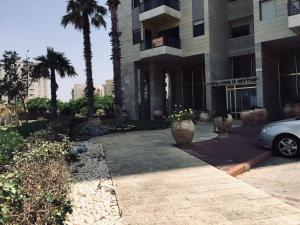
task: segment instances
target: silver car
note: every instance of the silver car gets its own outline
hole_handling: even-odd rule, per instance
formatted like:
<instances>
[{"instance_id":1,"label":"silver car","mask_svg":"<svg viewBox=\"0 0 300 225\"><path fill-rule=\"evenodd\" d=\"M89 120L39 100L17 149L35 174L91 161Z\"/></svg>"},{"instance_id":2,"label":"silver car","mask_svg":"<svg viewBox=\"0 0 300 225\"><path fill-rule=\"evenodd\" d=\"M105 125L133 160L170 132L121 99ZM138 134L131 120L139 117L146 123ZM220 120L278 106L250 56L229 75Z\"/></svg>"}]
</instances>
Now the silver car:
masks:
<instances>
[{"instance_id":1,"label":"silver car","mask_svg":"<svg viewBox=\"0 0 300 225\"><path fill-rule=\"evenodd\" d=\"M260 134L259 141L261 146L265 148L272 149L276 152L284 156L289 157L293 157L300 154L300 118L292 118L294 119L289 119L275 122L267 125L263 128Z\"/></svg>"}]
</instances>

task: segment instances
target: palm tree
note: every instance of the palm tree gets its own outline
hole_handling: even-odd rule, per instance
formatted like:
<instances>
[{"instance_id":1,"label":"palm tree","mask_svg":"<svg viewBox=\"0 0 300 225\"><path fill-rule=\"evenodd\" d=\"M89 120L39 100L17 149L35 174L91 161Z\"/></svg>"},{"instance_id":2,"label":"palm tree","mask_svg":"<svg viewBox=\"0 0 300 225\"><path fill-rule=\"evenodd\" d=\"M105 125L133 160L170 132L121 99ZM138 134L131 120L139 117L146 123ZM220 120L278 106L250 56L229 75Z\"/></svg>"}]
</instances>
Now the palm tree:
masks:
<instances>
[{"instance_id":1,"label":"palm tree","mask_svg":"<svg viewBox=\"0 0 300 225\"><path fill-rule=\"evenodd\" d=\"M108 0L107 3L109 10L111 14L111 31L110 33L112 49L113 70L114 76L114 93L115 97L114 101L115 109L116 121L116 125L118 126L122 125L123 121L122 113L123 103L122 89L121 76L121 57L120 38L121 34L118 30L118 17L117 13L120 2L119 0Z\"/></svg>"},{"instance_id":2,"label":"palm tree","mask_svg":"<svg viewBox=\"0 0 300 225\"><path fill-rule=\"evenodd\" d=\"M55 118L57 117L57 94L58 86L56 80L56 72L63 78L67 76L69 77L73 77L77 75L74 68L71 63L69 59L67 59L64 55L64 53L54 51L54 49L48 47L47 49L47 53L45 56L43 55L36 58L34 59L39 62L35 65L35 66L33 70L33 75L32 75L34 78L43 77L50 79L51 83L51 109L52 117Z\"/></svg>"},{"instance_id":3,"label":"palm tree","mask_svg":"<svg viewBox=\"0 0 300 225\"><path fill-rule=\"evenodd\" d=\"M104 17L108 11L102 6L98 5L97 1L93 0L69 0L67 6L67 13L62 19L61 23L65 28L68 24L72 24L75 28L82 31L83 35L84 55L86 67L86 93L88 100L88 116L91 118L94 114L94 88L92 72L92 54L90 37L91 29L91 25L97 28L104 27L106 28L106 23Z\"/></svg>"}]
</instances>

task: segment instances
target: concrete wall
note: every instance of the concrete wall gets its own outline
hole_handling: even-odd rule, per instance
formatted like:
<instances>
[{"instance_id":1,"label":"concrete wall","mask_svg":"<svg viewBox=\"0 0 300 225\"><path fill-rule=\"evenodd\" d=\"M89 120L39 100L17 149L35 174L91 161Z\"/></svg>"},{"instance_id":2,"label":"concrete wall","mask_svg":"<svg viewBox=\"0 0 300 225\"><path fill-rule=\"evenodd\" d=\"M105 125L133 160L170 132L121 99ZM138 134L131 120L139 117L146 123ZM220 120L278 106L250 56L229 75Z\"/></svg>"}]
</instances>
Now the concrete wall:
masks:
<instances>
[{"instance_id":1,"label":"concrete wall","mask_svg":"<svg viewBox=\"0 0 300 225\"><path fill-rule=\"evenodd\" d=\"M260 7L259 0L254 0L254 16L255 38L255 42L258 43L273 40L289 37L297 35L292 31L288 29L288 23L287 4L287 0L276 0L276 17L272 18L272 19L260 21Z\"/></svg>"}]
</instances>

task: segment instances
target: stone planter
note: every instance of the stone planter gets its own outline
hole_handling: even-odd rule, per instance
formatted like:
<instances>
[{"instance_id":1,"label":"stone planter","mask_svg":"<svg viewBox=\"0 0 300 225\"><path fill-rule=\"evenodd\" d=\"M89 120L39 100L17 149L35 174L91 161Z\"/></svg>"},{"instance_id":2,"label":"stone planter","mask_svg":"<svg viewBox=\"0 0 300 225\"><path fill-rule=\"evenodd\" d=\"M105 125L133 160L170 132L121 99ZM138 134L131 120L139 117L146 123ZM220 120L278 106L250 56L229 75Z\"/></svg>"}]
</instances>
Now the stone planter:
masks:
<instances>
[{"instance_id":1,"label":"stone planter","mask_svg":"<svg viewBox=\"0 0 300 225\"><path fill-rule=\"evenodd\" d=\"M240 115L241 120L244 125L246 126L250 126L255 124L256 120L256 116L254 110L245 110L247 111L242 111Z\"/></svg>"},{"instance_id":2,"label":"stone planter","mask_svg":"<svg viewBox=\"0 0 300 225\"><path fill-rule=\"evenodd\" d=\"M101 118L89 118L88 120L88 124L93 127L96 128L101 128L102 124L101 120L99 119Z\"/></svg>"},{"instance_id":3,"label":"stone planter","mask_svg":"<svg viewBox=\"0 0 300 225\"><path fill-rule=\"evenodd\" d=\"M255 112L256 120L257 121L263 122L267 120L268 113L266 109L264 108L257 108L253 111Z\"/></svg>"},{"instance_id":4,"label":"stone planter","mask_svg":"<svg viewBox=\"0 0 300 225\"><path fill-rule=\"evenodd\" d=\"M123 122L124 121L128 121L129 119L129 115L127 110L123 110L122 113Z\"/></svg>"},{"instance_id":5,"label":"stone planter","mask_svg":"<svg viewBox=\"0 0 300 225\"><path fill-rule=\"evenodd\" d=\"M296 117L300 117L300 103L295 103L293 109L293 116Z\"/></svg>"},{"instance_id":6,"label":"stone planter","mask_svg":"<svg viewBox=\"0 0 300 225\"><path fill-rule=\"evenodd\" d=\"M184 120L182 121L174 121L172 124L172 135L176 142L176 143L181 145L184 144L189 144L192 142L194 135L195 129L194 122L193 124L192 120Z\"/></svg>"},{"instance_id":7,"label":"stone planter","mask_svg":"<svg viewBox=\"0 0 300 225\"><path fill-rule=\"evenodd\" d=\"M200 122L209 122L210 117L208 112L206 111L202 111L200 114Z\"/></svg>"},{"instance_id":8,"label":"stone planter","mask_svg":"<svg viewBox=\"0 0 300 225\"><path fill-rule=\"evenodd\" d=\"M290 103L287 104L286 103L283 109L284 115L286 118L289 118L293 116L293 105Z\"/></svg>"},{"instance_id":9,"label":"stone planter","mask_svg":"<svg viewBox=\"0 0 300 225\"><path fill-rule=\"evenodd\" d=\"M227 117L228 118L224 118L220 116L221 117L216 117L214 120L216 126L220 134L221 133L227 133L230 129L231 128L233 123L233 119L231 115L229 113Z\"/></svg>"},{"instance_id":10,"label":"stone planter","mask_svg":"<svg viewBox=\"0 0 300 225\"><path fill-rule=\"evenodd\" d=\"M155 120L162 120L164 115L162 107L155 107L153 111L153 116Z\"/></svg>"}]
</instances>

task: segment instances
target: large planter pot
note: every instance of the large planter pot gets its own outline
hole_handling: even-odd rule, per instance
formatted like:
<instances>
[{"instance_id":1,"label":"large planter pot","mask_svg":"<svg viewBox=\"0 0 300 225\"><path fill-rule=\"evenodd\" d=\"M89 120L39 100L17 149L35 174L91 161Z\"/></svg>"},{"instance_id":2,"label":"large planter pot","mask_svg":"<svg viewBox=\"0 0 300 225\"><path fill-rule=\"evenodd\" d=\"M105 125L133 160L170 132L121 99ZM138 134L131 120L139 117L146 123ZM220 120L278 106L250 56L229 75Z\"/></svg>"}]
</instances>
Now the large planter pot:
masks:
<instances>
[{"instance_id":1,"label":"large planter pot","mask_svg":"<svg viewBox=\"0 0 300 225\"><path fill-rule=\"evenodd\" d=\"M202 111L200 114L200 122L209 122L210 116L209 118L209 113L205 111Z\"/></svg>"},{"instance_id":2,"label":"large planter pot","mask_svg":"<svg viewBox=\"0 0 300 225\"><path fill-rule=\"evenodd\" d=\"M260 121L263 122L267 120L268 113L266 109L264 108L257 108L253 111L255 112L256 120L256 121Z\"/></svg>"},{"instance_id":3,"label":"large planter pot","mask_svg":"<svg viewBox=\"0 0 300 225\"><path fill-rule=\"evenodd\" d=\"M220 117L222 116L214 118L215 124L220 134L221 133L227 133L230 129L231 128L233 123L233 119L231 115L229 113L226 118Z\"/></svg>"},{"instance_id":4,"label":"large planter pot","mask_svg":"<svg viewBox=\"0 0 300 225\"><path fill-rule=\"evenodd\" d=\"M300 103L295 103L293 109L293 116L296 117L300 117Z\"/></svg>"},{"instance_id":5,"label":"large planter pot","mask_svg":"<svg viewBox=\"0 0 300 225\"><path fill-rule=\"evenodd\" d=\"M122 117L124 121L128 121L129 119L129 115L127 110L123 110L122 113Z\"/></svg>"},{"instance_id":6,"label":"large planter pot","mask_svg":"<svg viewBox=\"0 0 300 225\"><path fill-rule=\"evenodd\" d=\"M286 118L289 118L293 116L293 105L289 103L287 105L286 103L283 109L284 115Z\"/></svg>"},{"instance_id":7,"label":"large planter pot","mask_svg":"<svg viewBox=\"0 0 300 225\"><path fill-rule=\"evenodd\" d=\"M172 124L172 135L175 140L177 144L189 144L192 142L194 135L195 129L194 122L193 124L192 120L184 120L182 121L174 121Z\"/></svg>"},{"instance_id":8,"label":"large planter pot","mask_svg":"<svg viewBox=\"0 0 300 225\"><path fill-rule=\"evenodd\" d=\"M256 116L254 110L245 110L247 111L242 111L240 115L241 120L242 122L245 126L249 126L255 124L256 120Z\"/></svg>"},{"instance_id":9,"label":"large planter pot","mask_svg":"<svg viewBox=\"0 0 300 225\"><path fill-rule=\"evenodd\" d=\"M161 107L155 107L153 110L153 116L155 120L162 120L164 115L163 110Z\"/></svg>"},{"instance_id":10,"label":"large planter pot","mask_svg":"<svg viewBox=\"0 0 300 225\"><path fill-rule=\"evenodd\" d=\"M101 128L102 123L100 119L101 118L91 118L89 119L88 120L88 124L93 127L96 128Z\"/></svg>"}]
</instances>

